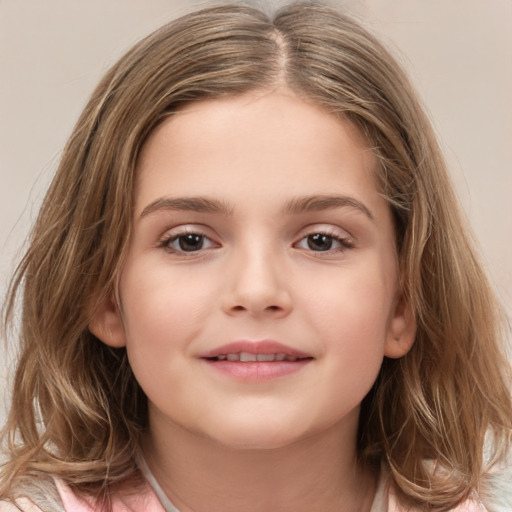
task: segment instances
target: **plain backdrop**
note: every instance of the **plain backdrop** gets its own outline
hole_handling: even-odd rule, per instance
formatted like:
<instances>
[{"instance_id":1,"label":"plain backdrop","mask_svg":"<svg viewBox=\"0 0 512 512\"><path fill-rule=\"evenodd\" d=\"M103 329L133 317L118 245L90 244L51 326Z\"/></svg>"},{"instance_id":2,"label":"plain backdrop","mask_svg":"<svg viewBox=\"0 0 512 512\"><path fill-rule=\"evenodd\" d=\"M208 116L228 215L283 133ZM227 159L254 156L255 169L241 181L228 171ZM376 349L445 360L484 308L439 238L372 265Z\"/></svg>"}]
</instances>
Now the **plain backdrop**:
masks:
<instances>
[{"instance_id":1,"label":"plain backdrop","mask_svg":"<svg viewBox=\"0 0 512 512\"><path fill-rule=\"evenodd\" d=\"M512 32L512 0L347 0L339 3L364 20L365 24L383 39L410 73L422 96L439 135L463 206L473 226L492 280L508 312L512 313ZM78 115L99 78L114 61L137 40L170 19L206 2L177 0L0 0L0 291L3 295L31 223L35 218L40 201L57 165L60 152ZM5 394L7 378L12 368L12 355L2 345L0 352L0 401ZM0 404L0 425L4 422L4 407Z\"/></svg>"}]
</instances>

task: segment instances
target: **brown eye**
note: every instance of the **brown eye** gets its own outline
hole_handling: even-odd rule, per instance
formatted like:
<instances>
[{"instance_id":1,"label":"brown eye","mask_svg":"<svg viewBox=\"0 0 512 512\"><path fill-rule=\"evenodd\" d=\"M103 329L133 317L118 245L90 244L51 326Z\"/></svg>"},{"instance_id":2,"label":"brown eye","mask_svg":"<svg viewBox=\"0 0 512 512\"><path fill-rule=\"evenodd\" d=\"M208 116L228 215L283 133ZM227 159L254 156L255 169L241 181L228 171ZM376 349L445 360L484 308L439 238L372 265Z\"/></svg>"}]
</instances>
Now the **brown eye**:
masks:
<instances>
[{"instance_id":1,"label":"brown eye","mask_svg":"<svg viewBox=\"0 0 512 512\"><path fill-rule=\"evenodd\" d=\"M353 247L353 245L350 239L337 236L326 233L316 232L318 233L312 233L299 240L294 246L297 248L315 252L330 252L341 251Z\"/></svg>"},{"instance_id":2,"label":"brown eye","mask_svg":"<svg viewBox=\"0 0 512 512\"><path fill-rule=\"evenodd\" d=\"M180 250L188 252L194 251L202 249L204 241L204 236L197 234L188 234L180 236L177 240Z\"/></svg>"},{"instance_id":3,"label":"brown eye","mask_svg":"<svg viewBox=\"0 0 512 512\"><path fill-rule=\"evenodd\" d=\"M324 234L318 233L316 234L310 235L306 237L307 245L310 250L317 251L327 251L333 248L334 240L331 236Z\"/></svg>"},{"instance_id":4,"label":"brown eye","mask_svg":"<svg viewBox=\"0 0 512 512\"><path fill-rule=\"evenodd\" d=\"M166 248L175 253L186 252L195 252L215 246L215 243L211 241L208 237L199 233L186 233L171 237L163 244Z\"/></svg>"}]
</instances>

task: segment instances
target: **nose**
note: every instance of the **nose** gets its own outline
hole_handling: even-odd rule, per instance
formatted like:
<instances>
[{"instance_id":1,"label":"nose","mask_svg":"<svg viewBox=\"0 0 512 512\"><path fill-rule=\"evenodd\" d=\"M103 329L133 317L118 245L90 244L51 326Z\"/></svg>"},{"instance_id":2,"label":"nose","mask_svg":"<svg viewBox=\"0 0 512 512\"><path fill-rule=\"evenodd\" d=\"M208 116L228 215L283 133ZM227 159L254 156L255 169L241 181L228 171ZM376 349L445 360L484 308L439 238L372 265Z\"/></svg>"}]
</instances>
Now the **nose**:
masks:
<instances>
[{"instance_id":1,"label":"nose","mask_svg":"<svg viewBox=\"0 0 512 512\"><path fill-rule=\"evenodd\" d=\"M230 262L230 266L227 270L225 291L222 301L223 310L230 315L240 315L247 314L256 318L266 317L279 318L287 316L293 307L289 288L290 284L282 267L279 263L279 257L260 249L246 250Z\"/></svg>"}]
</instances>

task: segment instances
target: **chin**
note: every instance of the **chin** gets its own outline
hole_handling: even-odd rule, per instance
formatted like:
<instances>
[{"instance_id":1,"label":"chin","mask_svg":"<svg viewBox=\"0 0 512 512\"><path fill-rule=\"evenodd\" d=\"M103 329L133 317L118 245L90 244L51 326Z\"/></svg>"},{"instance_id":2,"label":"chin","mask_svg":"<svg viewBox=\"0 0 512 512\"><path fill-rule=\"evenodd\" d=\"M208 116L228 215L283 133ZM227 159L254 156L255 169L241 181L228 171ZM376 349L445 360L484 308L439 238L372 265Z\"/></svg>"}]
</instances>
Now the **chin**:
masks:
<instances>
[{"instance_id":1,"label":"chin","mask_svg":"<svg viewBox=\"0 0 512 512\"><path fill-rule=\"evenodd\" d=\"M214 440L219 444L228 448L239 450L270 450L284 448L310 436L312 434L303 430L295 430L290 427L291 423L288 422L282 425L272 425L267 422L254 422L251 424L238 424L225 428L220 429L215 432L210 431L207 435L210 439Z\"/></svg>"},{"instance_id":2,"label":"chin","mask_svg":"<svg viewBox=\"0 0 512 512\"><path fill-rule=\"evenodd\" d=\"M235 450L277 450L291 445L301 439L300 437L296 438L291 437L288 435L275 435L271 436L267 435L262 436L261 433L253 437L242 436L232 437L228 439L223 439L217 440L219 443L227 448Z\"/></svg>"}]
</instances>

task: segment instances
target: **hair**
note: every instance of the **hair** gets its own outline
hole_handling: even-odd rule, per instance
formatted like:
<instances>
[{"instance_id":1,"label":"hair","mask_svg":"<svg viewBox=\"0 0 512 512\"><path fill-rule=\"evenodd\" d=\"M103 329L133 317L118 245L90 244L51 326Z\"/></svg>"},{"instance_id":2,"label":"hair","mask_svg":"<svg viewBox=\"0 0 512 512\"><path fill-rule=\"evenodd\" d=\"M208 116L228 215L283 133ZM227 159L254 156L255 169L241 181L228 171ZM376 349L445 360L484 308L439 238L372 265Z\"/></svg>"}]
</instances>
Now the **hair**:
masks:
<instances>
[{"instance_id":1,"label":"hair","mask_svg":"<svg viewBox=\"0 0 512 512\"><path fill-rule=\"evenodd\" d=\"M374 387L362 403L358 445L361 463L388 466L400 499L426 510L445 510L456 505L477 488L486 468L482 450L486 436L492 440L493 460L500 460L511 443L512 419L509 366L505 356L502 313L486 277L457 202L434 132L407 77L390 53L358 23L336 9L314 2L295 2L270 15L244 4L225 4L203 9L169 23L135 45L104 76L82 113L63 152L60 164L32 231L28 249L13 278L6 303L4 326L12 325L17 298L21 297L20 349L10 412L4 435L9 457L2 470L0 495L10 495L16 478L41 472L58 476L80 491L108 494L108 488L137 474L136 460L141 436L148 427L147 400L131 371L125 349L107 347L87 329L97 303L116 291L117 282L130 239L137 160L144 143L158 124L189 103L284 86L358 128L379 163L376 178L395 219L400 286L404 296L412 304L417 324L416 340L410 352L398 360L385 359Z\"/></svg>"}]
</instances>

